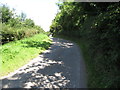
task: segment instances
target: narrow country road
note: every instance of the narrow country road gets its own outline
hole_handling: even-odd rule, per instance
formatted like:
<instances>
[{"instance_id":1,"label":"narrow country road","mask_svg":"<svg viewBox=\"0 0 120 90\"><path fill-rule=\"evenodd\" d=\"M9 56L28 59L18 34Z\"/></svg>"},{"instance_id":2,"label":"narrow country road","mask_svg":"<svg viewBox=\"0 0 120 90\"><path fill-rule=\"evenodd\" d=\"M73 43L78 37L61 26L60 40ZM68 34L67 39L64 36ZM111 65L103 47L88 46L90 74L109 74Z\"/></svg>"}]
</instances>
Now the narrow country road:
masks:
<instances>
[{"instance_id":1,"label":"narrow country road","mask_svg":"<svg viewBox=\"0 0 120 90\"><path fill-rule=\"evenodd\" d=\"M17 70L13 73L8 76L3 78L2 81L2 87L5 88L85 88L87 87L86 82L86 74L84 62L79 48L78 46L70 41L57 38L51 38L53 39L53 43L49 49L44 52L36 58L32 60L27 64L21 68Z\"/></svg>"}]
</instances>

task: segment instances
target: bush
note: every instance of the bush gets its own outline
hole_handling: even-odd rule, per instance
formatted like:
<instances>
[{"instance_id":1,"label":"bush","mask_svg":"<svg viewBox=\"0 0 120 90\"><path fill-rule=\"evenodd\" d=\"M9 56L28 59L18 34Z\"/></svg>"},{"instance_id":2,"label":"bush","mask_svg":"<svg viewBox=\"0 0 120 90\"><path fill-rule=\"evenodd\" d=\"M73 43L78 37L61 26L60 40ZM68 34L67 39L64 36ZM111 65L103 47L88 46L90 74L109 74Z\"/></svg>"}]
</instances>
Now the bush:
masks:
<instances>
[{"instance_id":1,"label":"bush","mask_svg":"<svg viewBox=\"0 0 120 90\"><path fill-rule=\"evenodd\" d=\"M118 9L120 10L120 8L116 8L108 12L103 13L97 16L92 25L93 29L90 30L89 35L89 39L91 43L90 44L91 58L94 67L95 73L96 71L95 77L100 79L96 80L96 87L99 87L99 84L101 87L119 87L120 81L120 75L119 71L120 67L120 60L119 62L120 56L120 50L118 49L120 46L120 29L119 29L120 27L118 23L119 23L119 18L120 20ZM104 82L104 85L101 83L101 86L99 82ZM92 80L91 82L93 82ZM99 76L96 76L97 75Z\"/></svg>"},{"instance_id":2,"label":"bush","mask_svg":"<svg viewBox=\"0 0 120 90\"><path fill-rule=\"evenodd\" d=\"M7 43L11 41L18 40L28 37L30 37L36 34L40 33L44 33L44 30L39 26L35 25L33 20L25 18L26 16L27 15L23 13L22 12L20 16L17 15L13 12L15 11L10 10L9 7L8 7L5 5L1 6L0 7L2 14L2 24L3 22L2 27L1 33L2 35L2 44L3 44Z\"/></svg>"},{"instance_id":3,"label":"bush","mask_svg":"<svg viewBox=\"0 0 120 90\"><path fill-rule=\"evenodd\" d=\"M12 41L17 40L19 40L23 38L30 37L36 34L41 33L42 29L40 32L40 30L33 27L34 28L30 27L32 28L26 27L20 27L22 28L18 27L20 28L14 27L10 27L10 26L3 23L2 28L2 32L1 30L2 36L2 44Z\"/></svg>"}]
</instances>

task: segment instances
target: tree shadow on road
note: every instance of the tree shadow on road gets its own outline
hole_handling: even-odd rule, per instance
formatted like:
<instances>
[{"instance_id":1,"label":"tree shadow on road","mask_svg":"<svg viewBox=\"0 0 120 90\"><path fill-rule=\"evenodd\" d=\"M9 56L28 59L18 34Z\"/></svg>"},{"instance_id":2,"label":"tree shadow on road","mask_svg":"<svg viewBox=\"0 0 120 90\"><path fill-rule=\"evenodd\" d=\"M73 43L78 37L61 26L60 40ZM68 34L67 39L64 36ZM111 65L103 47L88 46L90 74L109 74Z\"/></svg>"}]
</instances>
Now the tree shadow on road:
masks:
<instances>
[{"instance_id":1,"label":"tree shadow on road","mask_svg":"<svg viewBox=\"0 0 120 90\"><path fill-rule=\"evenodd\" d=\"M54 65L58 63L57 62L51 63L53 61L49 61L45 60L47 61L43 61L39 62L42 64L36 63L34 63L30 66L26 66L28 67L24 69L19 71L18 73L13 76L12 77L3 79L3 87L5 88L9 88L7 87L12 88L36 88L40 87L41 88L56 88L63 87L70 81L68 80L67 80L65 76L62 75L62 72L51 72L50 70L50 73L48 72L47 71L45 75L45 73L41 73L40 69L41 70L43 70L48 67L49 69L53 63ZM33 65L34 64L36 65Z\"/></svg>"},{"instance_id":2,"label":"tree shadow on road","mask_svg":"<svg viewBox=\"0 0 120 90\"><path fill-rule=\"evenodd\" d=\"M53 37L53 45L51 45L51 48L45 51L43 54L36 58L31 61L33 62L31 62L24 67L18 70L13 76L6 78L2 79L2 87L5 88L62 88L67 87L67 86L70 81L69 78L63 73L67 73L67 76L70 72L67 71L69 67L68 66L66 70L65 62L61 61L61 57L62 58L59 54L60 52L57 54L55 54L57 52L57 48L64 49L64 50L68 48L72 48L73 46L73 44L69 42L63 43L59 39L59 42L55 42L56 41ZM39 42L26 42L28 48L29 47L48 47L45 45L49 45L49 43L44 41L43 43ZM54 53L54 57L53 56Z\"/></svg>"}]
</instances>

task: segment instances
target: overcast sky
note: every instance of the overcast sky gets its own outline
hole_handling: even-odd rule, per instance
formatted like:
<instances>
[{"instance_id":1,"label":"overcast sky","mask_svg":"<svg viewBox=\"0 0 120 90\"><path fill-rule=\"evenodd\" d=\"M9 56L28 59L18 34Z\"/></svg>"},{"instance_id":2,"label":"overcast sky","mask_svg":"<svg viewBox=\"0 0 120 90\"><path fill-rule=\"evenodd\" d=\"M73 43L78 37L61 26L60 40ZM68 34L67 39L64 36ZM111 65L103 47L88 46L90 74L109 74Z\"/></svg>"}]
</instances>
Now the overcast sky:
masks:
<instances>
[{"instance_id":1,"label":"overcast sky","mask_svg":"<svg viewBox=\"0 0 120 90\"><path fill-rule=\"evenodd\" d=\"M45 31L48 31L49 29L49 25L50 27L51 23L55 16L57 12L58 8L58 7L55 3L59 1L57 0L0 0L1 3L3 4L7 4L11 9L13 8L17 11L14 11L18 14L21 14L19 13L24 12L27 16L27 18L31 18L33 21L34 19L34 21L36 25L40 25Z\"/></svg>"}]
</instances>

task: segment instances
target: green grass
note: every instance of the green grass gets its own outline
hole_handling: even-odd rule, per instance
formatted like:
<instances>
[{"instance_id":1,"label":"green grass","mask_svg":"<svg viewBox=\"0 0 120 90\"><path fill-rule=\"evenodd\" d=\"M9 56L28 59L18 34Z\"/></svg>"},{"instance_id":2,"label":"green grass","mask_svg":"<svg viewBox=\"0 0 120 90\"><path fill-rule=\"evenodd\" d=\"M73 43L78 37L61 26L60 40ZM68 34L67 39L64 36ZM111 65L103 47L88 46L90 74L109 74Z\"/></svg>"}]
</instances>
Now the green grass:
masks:
<instances>
[{"instance_id":1,"label":"green grass","mask_svg":"<svg viewBox=\"0 0 120 90\"><path fill-rule=\"evenodd\" d=\"M49 48L49 47L51 43L51 41L47 35L43 34L39 34L37 35L36 35L32 37L26 38L21 40L15 41L2 45L0 48L1 53L0 53L2 57L2 65L0 67L0 77L6 75L11 72L12 72L17 69L24 65L33 58L34 58L40 54L40 53Z\"/></svg>"}]
</instances>

